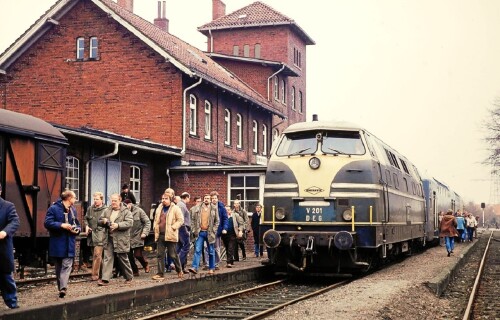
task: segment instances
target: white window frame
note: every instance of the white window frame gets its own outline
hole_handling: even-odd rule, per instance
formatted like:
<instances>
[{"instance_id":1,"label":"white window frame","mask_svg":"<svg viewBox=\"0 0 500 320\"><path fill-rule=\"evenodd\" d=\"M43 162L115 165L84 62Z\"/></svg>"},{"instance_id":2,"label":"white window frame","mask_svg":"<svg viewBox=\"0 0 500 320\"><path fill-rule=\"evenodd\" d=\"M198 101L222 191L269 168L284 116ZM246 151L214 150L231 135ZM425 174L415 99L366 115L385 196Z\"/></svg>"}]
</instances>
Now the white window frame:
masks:
<instances>
[{"instance_id":1,"label":"white window frame","mask_svg":"<svg viewBox=\"0 0 500 320\"><path fill-rule=\"evenodd\" d=\"M257 121L253 120L252 122L253 140L253 152L256 153L258 152L258 125Z\"/></svg>"},{"instance_id":2,"label":"white window frame","mask_svg":"<svg viewBox=\"0 0 500 320\"><path fill-rule=\"evenodd\" d=\"M190 122L189 133L192 135L196 135L197 121L197 100L195 96L191 94L189 97L190 105Z\"/></svg>"},{"instance_id":3,"label":"white window frame","mask_svg":"<svg viewBox=\"0 0 500 320\"><path fill-rule=\"evenodd\" d=\"M242 120L242 116L238 113L236 116L237 137L237 148L242 148L243 134Z\"/></svg>"},{"instance_id":4,"label":"white window frame","mask_svg":"<svg viewBox=\"0 0 500 320\"><path fill-rule=\"evenodd\" d=\"M233 190L242 191L237 194L241 195L238 200L240 200L241 206L243 209L247 210L250 216L251 216L254 208L249 208L248 203L252 203L255 205L258 203L262 203L264 188L265 178L265 174L258 174L255 173L251 174L228 174L228 179L227 183L228 187L227 189L228 195L227 193L228 204L232 205L237 198L231 196ZM256 187L247 187L247 177L258 177L259 185ZM234 187L232 183L232 178L236 177L243 177L243 186ZM248 199L247 190L258 190L259 199Z\"/></svg>"},{"instance_id":5,"label":"white window frame","mask_svg":"<svg viewBox=\"0 0 500 320\"><path fill-rule=\"evenodd\" d=\"M224 131L225 137L224 144L228 146L231 145L231 113L229 109L225 109L224 112Z\"/></svg>"},{"instance_id":6,"label":"white window frame","mask_svg":"<svg viewBox=\"0 0 500 320\"><path fill-rule=\"evenodd\" d=\"M250 47L247 43L245 46L244 44L243 51L243 57L250 57Z\"/></svg>"},{"instance_id":7,"label":"white window frame","mask_svg":"<svg viewBox=\"0 0 500 320\"><path fill-rule=\"evenodd\" d=\"M279 132L277 128L274 128L272 131L272 135L273 143L279 136Z\"/></svg>"},{"instance_id":8,"label":"white window frame","mask_svg":"<svg viewBox=\"0 0 500 320\"><path fill-rule=\"evenodd\" d=\"M238 45L234 45L233 48L233 55L235 56L239 56L239 47Z\"/></svg>"},{"instance_id":9,"label":"white window frame","mask_svg":"<svg viewBox=\"0 0 500 320\"><path fill-rule=\"evenodd\" d=\"M274 98L275 100L279 100L279 80L278 76L275 76L274 81Z\"/></svg>"},{"instance_id":10,"label":"white window frame","mask_svg":"<svg viewBox=\"0 0 500 320\"><path fill-rule=\"evenodd\" d=\"M298 103L299 107L299 113L303 113L303 98L302 91L299 91L299 99Z\"/></svg>"},{"instance_id":11,"label":"white window frame","mask_svg":"<svg viewBox=\"0 0 500 320\"><path fill-rule=\"evenodd\" d=\"M295 88L296 87L292 86L291 93L291 106L292 110L295 110L296 109L295 100Z\"/></svg>"},{"instance_id":12,"label":"white window frame","mask_svg":"<svg viewBox=\"0 0 500 320\"><path fill-rule=\"evenodd\" d=\"M96 37L92 37L90 38L89 47L89 59L97 59L98 57L98 38Z\"/></svg>"},{"instance_id":13,"label":"white window frame","mask_svg":"<svg viewBox=\"0 0 500 320\"><path fill-rule=\"evenodd\" d=\"M74 192L78 201L80 197L79 189L80 181L80 160L73 156L66 156L66 169L65 186Z\"/></svg>"},{"instance_id":14,"label":"white window frame","mask_svg":"<svg viewBox=\"0 0 500 320\"><path fill-rule=\"evenodd\" d=\"M267 127L264 123L262 127L263 142L263 146L262 155L266 156L267 154Z\"/></svg>"},{"instance_id":15,"label":"white window frame","mask_svg":"<svg viewBox=\"0 0 500 320\"><path fill-rule=\"evenodd\" d=\"M255 58L260 59L261 57L261 45L262 44L258 43L256 44L255 45L254 50L254 54Z\"/></svg>"},{"instance_id":16,"label":"white window frame","mask_svg":"<svg viewBox=\"0 0 500 320\"><path fill-rule=\"evenodd\" d=\"M84 37L78 37L76 40L76 59L79 60L83 60L84 58L85 45L85 41Z\"/></svg>"},{"instance_id":17,"label":"white window frame","mask_svg":"<svg viewBox=\"0 0 500 320\"><path fill-rule=\"evenodd\" d=\"M281 101L284 105L286 102L286 83L284 79L282 79L281 84Z\"/></svg>"},{"instance_id":18,"label":"white window frame","mask_svg":"<svg viewBox=\"0 0 500 320\"><path fill-rule=\"evenodd\" d=\"M205 139L211 140L211 104L209 101L205 100L205 105L204 109L205 115Z\"/></svg>"},{"instance_id":19,"label":"white window frame","mask_svg":"<svg viewBox=\"0 0 500 320\"><path fill-rule=\"evenodd\" d=\"M140 194L141 184L141 168L137 166L131 164L130 169L130 186L129 191L133 193L134 197L136 198L136 202L138 203L140 202L140 198L141 192Z\"/></svg>"}]
</instances>

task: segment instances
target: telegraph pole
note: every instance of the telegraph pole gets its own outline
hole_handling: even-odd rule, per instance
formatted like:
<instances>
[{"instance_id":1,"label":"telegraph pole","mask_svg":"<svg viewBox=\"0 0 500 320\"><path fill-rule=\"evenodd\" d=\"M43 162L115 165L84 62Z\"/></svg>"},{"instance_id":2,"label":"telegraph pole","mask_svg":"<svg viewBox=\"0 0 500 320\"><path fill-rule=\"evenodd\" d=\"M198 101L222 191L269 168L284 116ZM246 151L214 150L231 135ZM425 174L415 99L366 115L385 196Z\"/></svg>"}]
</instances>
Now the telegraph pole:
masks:
<instances>
[{"instance_id":1,"label":"telegraph pole","mask_svg":"<svg viewBox=\"0 0 500 320\"><path fill-rule=\"evenodd\" d=\"M481 203L482 213L482 225L484 229L484 215L485 203L483 203L485 202Z\"/></svg>"}]
</instances>

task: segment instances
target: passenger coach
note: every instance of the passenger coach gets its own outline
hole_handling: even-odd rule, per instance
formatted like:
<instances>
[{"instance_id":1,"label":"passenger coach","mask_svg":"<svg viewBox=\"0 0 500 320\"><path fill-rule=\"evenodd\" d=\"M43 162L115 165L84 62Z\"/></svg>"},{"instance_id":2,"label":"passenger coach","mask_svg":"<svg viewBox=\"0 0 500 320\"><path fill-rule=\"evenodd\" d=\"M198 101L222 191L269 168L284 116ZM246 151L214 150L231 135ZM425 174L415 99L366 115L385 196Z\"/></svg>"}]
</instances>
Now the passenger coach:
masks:
<instances>
[{"instance_id":1,"label":"passenger coach","mask_svg":"<svg viewBox=\"0 0 500 320\"><path fill-rule=\"evenodd\" d=\"M290 125L274 143L267 169L264 191L264 219L261 225L261 233L270 255L269 263L279 271L298 271L328 273L340 273L367 270L381 260L401 253L410 252L413 246L422 246L426 243L425 214L425 205L421 179L416 168L409 160L363 128L346 123L312 121Z\"/></svg>"}]
</instances>

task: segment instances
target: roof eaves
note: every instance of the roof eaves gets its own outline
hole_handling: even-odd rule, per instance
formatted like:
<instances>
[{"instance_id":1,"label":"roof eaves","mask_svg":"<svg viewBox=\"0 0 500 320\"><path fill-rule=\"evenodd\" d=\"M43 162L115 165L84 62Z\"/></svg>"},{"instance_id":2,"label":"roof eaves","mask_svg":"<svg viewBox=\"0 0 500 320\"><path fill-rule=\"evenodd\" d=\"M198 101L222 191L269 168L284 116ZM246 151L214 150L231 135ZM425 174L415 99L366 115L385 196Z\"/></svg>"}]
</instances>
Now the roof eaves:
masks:
<instances>
[{"instance_id":1,"label":"roof eaves","mask_svg":"<svg viewBox=\"0 0 500 320\"><path fill-rule=\"evenodd\" d=\"M179 61L160 46L153 41L148 37L141 32L134 26L124 19L114 11L102 2L98 0L91 0L91 1L128 30L165 58L169 62L185 73L191 77L197 74L194 72Z\"/></svg>"},{"instance_id":2,"label":"roof eaves","mask_svg":"<svg viewBox=\"0 0 500 320\"><path fill-rule=\"evenodd\" d=\"M202 26L197 28L198 31L206 35L209 30L220 30L241 28L262 27L275 26L288 25L296 29L297 32L303 36L307 45L316 45L315 41L294 21L290 21L272 22L265 23L261 22L244 24L238 24L215 26Z\"/></svg>"},{"instance_id":3,"label":"roof eaves","mask_svg":"<svg viewBox=\"0 0 500 320\"><path fill-rule=\"evenodd\" d=\"M112 143L117 143L123 146L156 153L181 157L182 155L179 148L161 144L146 140L136 139L128 136L120 135L106 131L87 128L75 128L54 124L52 125L59 129L62 133L96 141L100 141Z\"/></svg>"},{"instance_id":4,"label":"roof eaves","mask_svg":"<svg viewBox=\"0 0 500 320\"><path fill-rule=\"evenodd\" d=\"M44 14L24 33L10 46L0 55L0 67L5 70L27 49L23 49L24 46L35 38L36 41L39 38L48 30L53 26L54 16L62 10L65 6L70 5L71 8L73 6L78 2L73 0L61 0L56 3Z\"/></svg>"},{"instance_id":5,"label":"roof eaves","mask_svg":"<svg viewBox=\"0 0 500 320\"><path fill-rule=\"evenodd\" d=\"M272 108L268 105L259 101L244 93L240 91L236 90L224 83L210 77L206 75L205 74L202 78L207 81L216 85L228 91L232 92L241 97L257 105L265 110L266 110L282 118L286 118L286 115Z\"/></svg>"},{"instance_id":6,"label":"roof eaves","mask_svg":"<svg viewBox=\"0 0 500 320\"><path fill-rule=\"evenodd\" d=\"M281 68L284 64L286 72L289 76L293 76L297 77L300 75L295 71L288 65L282 62L275 61L269 60L261 59L246 57L236 56L223 54L208 52L205 53L210 57L215 58L227 59L230 60L261 64L265 66L269 65L274 67L278 67Z\"/></svg>"}]
</instances>

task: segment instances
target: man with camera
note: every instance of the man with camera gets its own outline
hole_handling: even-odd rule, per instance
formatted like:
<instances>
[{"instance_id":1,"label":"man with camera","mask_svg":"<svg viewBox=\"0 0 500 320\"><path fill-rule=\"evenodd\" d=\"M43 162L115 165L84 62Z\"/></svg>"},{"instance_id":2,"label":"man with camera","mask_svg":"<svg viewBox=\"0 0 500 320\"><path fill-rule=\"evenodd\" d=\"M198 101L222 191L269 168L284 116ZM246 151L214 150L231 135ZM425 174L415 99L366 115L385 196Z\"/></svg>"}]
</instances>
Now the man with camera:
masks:
<instances>
[{"instance_id":1,"label":"man with camera","mask_svg":"<svg viewBox=\"0 0 500 320\"><path fill-rule=\"evenodd\" d=\"M76 211L73 206L76 200L76 196L74 192L70 190L66 190L61 193L61 198L49 207L45 218L44 227L48 230L50 235L49 242L49 256L54 259L56 275L60 299L66 296L69 278L72 268L75 255L75 238L80 232L80 224L76 218Z\"/></svg>"},{"instance_id":2,"label":"man with camera","mask_svg":"<svg viewBox=\"0 0 500 320\"><path fill-rule=\"evenodd\" d=\"M121 198L119 194L113 194L111 197L111 206L104 210L99 219L98 225L105 228L105 235L103 244L104 250L104 254L102 274L102 279L98 281L98 286L104 286L109 285L109 281L112 277L114 260L114 254L116 254L120 268L126 279L126 283L130 283L133 279L133 275L128 255L130 248L130 229L133 224L133 217L128 207L121 202Z\"/></svg>"}]
</instances>

